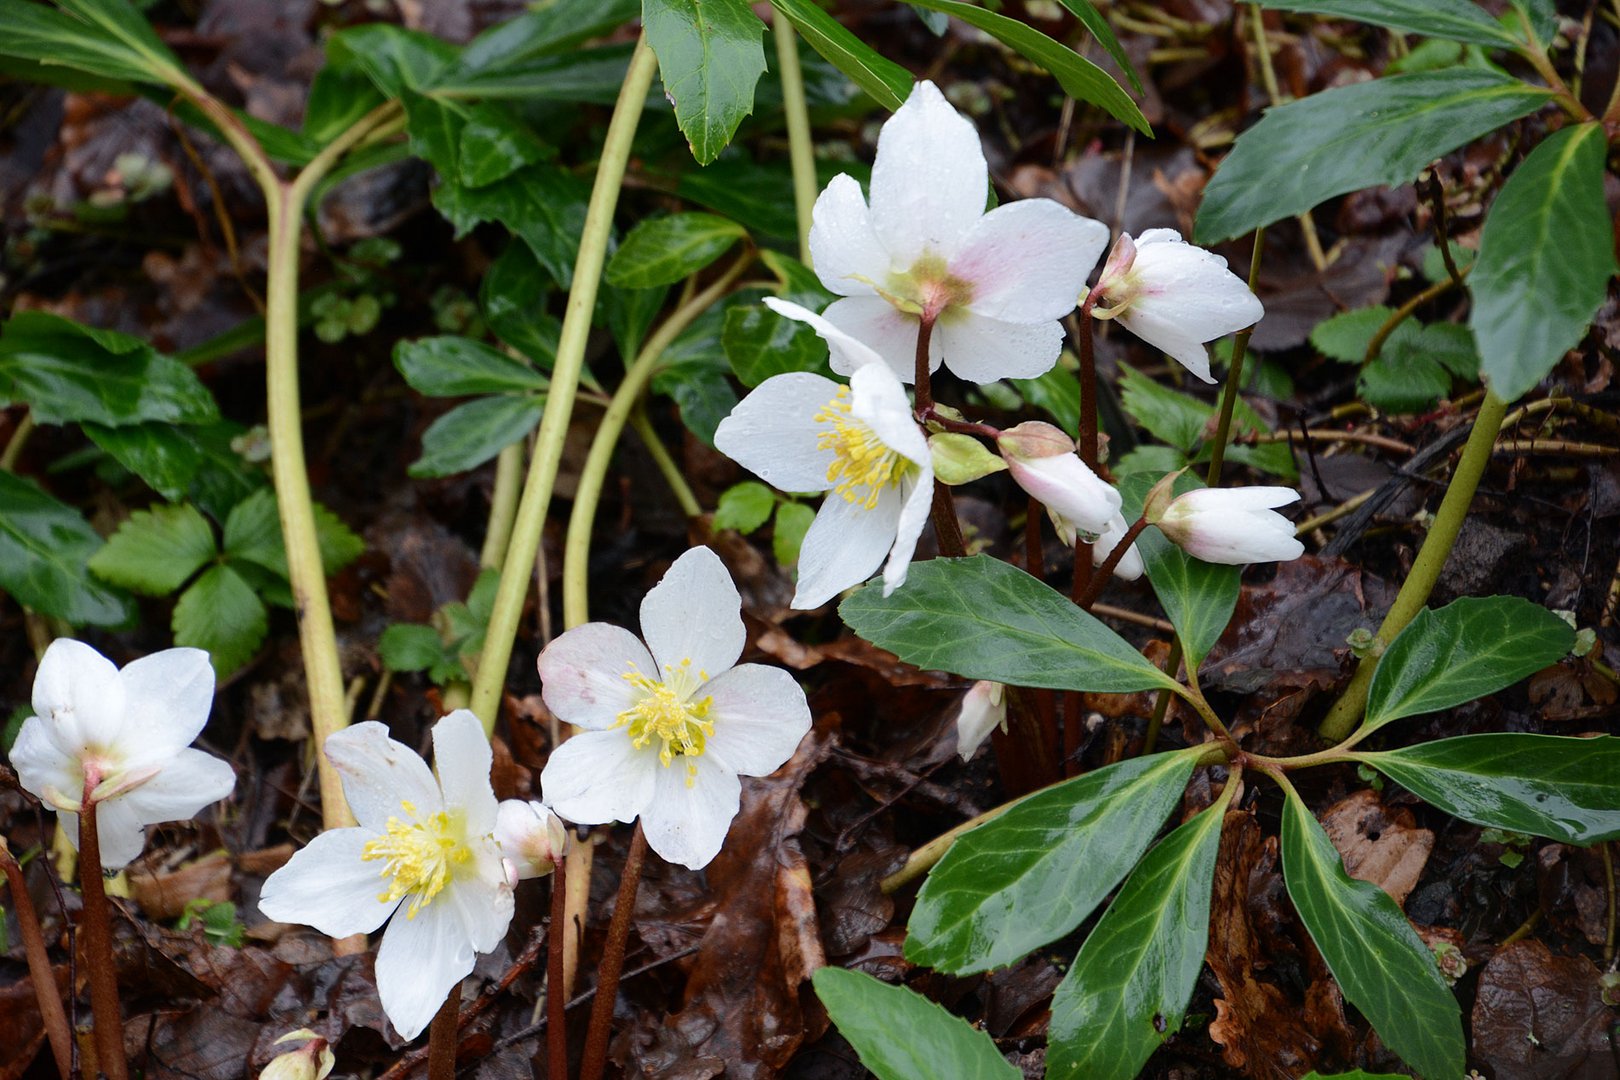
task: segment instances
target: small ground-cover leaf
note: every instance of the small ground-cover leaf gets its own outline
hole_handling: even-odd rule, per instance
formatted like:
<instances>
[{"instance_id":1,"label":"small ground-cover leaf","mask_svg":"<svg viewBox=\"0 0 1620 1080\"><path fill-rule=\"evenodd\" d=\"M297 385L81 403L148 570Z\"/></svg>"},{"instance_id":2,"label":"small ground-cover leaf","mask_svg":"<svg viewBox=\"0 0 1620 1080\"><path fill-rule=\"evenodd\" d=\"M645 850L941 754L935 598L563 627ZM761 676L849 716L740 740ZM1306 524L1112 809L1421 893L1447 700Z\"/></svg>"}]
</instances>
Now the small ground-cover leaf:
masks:
<instances>
[{"instance_id":1,"label":"small ground-cover leaf","mask_svg":"<svg viewBox=\"0 0 1620 1080\"><path fill-rule=\"evenodd\" d=\"M218 552L213 530L206 518L190 504L156 506L148 510L135 511L89 561L89 567L98 577L132 591L153 596L166 596L181 585Z\"/></svg>"},{"instance_id":2,"label":"small ground-cover leaf","mask_svg":"<svg viewBox=\"0 0 1620 1080\"><path fill-rule=\"evenodd\" d=\"M131 597L121 591L91 579L85 563L104 543L79 512L49 495L33 482L0 469L0 586L21 604L76 625L124 626L133 620L136 609Z\"/></svg>"},{"instance_id":3,"label":"small ground-cover leaf","mask_svg":"<svg viewBox=\"0 0 1620 1080\"><path fill-rule=\"evenodd\" d=\"M222 677L234 671L249 660L262 642L268 629L268 611L254 588L230 565L217 565L208 569L180 596L173 613L173 629L176 644L206 649L210 654L217 674Z\"/></svg>"}]
</instances>

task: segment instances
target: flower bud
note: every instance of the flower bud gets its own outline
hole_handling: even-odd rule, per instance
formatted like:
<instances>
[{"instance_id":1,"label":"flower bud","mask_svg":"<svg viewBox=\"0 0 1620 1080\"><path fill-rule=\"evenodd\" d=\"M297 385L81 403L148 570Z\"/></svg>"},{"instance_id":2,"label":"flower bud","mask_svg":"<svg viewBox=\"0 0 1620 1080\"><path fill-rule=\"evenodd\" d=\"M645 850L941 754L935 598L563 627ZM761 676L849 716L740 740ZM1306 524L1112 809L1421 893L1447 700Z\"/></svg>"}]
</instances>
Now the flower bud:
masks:
<instances>
[{"instance_id":1,"label":"flower bud","mask_svg":"<svg viewBox=\"0 0 1620 1080\"><path fill-rule=\"evenodd\" d=\"M1298 501L1298 492L1284 487L1254 487L1233 489L1197 489L1173 499L1155 523L1168 538L1190 554L1206 562L1235 565L1257 562L1293 560L1303 554L1304 547L1295 537L1293 524L1271 508Z\"/></svg>"},{"instance_id":2,"label":"flower bud","mask_svg":"<svg viewBox=\"0 0 1620 1080\"><path fill-rule=\"evenodd\" d=\"M1117 492L1088 468L1075 451L1075 443L1057 427L1041 422L1026 422L1002 432L997 445L1018 485L1073 528L1089 536L1101 533L1120 509L1121 499Z\"/></svg>"},{"instance_id":3,"label":"flower bud","mask_svg":"<svg viewBox=\"0 0 1620 1080\"><path fill-rule=\"evenodd\" d=\"M1004 685L996 682L978 681L964 694L957 720L958 752L963 761L968 761L992 730L999 726L1005 730L1007 714Z\"/></svg>"},{"instance_id":4,"label":"flower bud","mask_svg":"<svg viewBox=\"0 0 1620 1080\"><path fill-rule=\"evenodd\" d=\"M291 1032L275 1040L275 1044L305 1039L304 1045L276 1056L260 1073L260 1080L323 1080L333 1070L335 1059L326 1039L307 1028Z\"/></svg>"},{"instance_id":5,"label":"flower bud","mask_svg":"<svg viewBox=\"0 0 1620 1080\"><path fill-rule=\"evenodd\" d=\"M1129 528L1122 515L1117 513L1092 544L1092 558L1094 566L1099 567L1105 562L1114 549L1124 538ZM1113 576L1125 581L1135 581L1144 574L1145 567L1137 545L1133 542L1113 569Z\"/></svg>"},{"instance_id":6,"label":"flower bud","mask_svg":"<svg viewBox=\"0 0 1620 1080\"><path fill-rule=\"evenodd\" d=\"M566 829L563 823L542 801L502 800L498 807L494 836L501 848L502 858L509 882L550 874L563 855L567 839Z\"/></svg>"},{"instance_id":7,"label":"flower bud","mask_svg":"<svg viewBox=\"0 0 1620 1080\"><path fill-rule=\"evenodd\" d=\"M1143 507L1143 518L1150 524L1158 524L1175 498L1175 486L1180 477L1187 471L1183 468L1165 476L1151 488L1145 497Z\"/></svg>"}]
</instances>

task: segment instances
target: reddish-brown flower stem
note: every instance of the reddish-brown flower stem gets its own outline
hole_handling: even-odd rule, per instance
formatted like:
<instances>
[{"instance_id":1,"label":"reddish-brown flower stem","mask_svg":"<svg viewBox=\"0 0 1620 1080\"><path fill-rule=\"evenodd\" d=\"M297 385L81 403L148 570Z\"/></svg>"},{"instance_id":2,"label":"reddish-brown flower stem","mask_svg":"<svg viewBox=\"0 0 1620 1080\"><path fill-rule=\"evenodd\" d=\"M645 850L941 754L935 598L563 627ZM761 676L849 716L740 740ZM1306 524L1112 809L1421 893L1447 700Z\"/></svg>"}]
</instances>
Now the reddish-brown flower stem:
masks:
<instances>
[{"instance_id":1,"label":"reddish-brown flower stem","mask_svg":"<svg viewBox=\"0 0 1620 1080\"><path fill-rule=\"evenodd\" d=\"M936 426L947 432L972 435L996 441L1002 433L1000 429L988 424L957 420L942 414L936 406L931 406L922 419L927 424Z\"/></svg>"},{"instance_id":2,"label":"reddish-brown flower stem","mask_svg":"<svg viewBox=\"0 0 1620 1080\"><path fill-rule=\"evenodd\" d=\"M428 1080L454 1080L458 1041L458 1022L461 993L459 980L451 989L445 1000L431 1022L429 1032Z\"/></svg>"},{"instance_id":3,"label":"reddish-brown flower stem","mask_svg":"<svg viewBox=\"0 0 1620 1080\"><path fill-rule=\"evenodd\" d=\"M100 777L86 775L79 821L80 874L83 906L81 917L81 942L86 960L94 1025L94 1037L99 1069L109 1080L127 1080L128 1072L124 1051L122 1022L113 951L109 907L103 886L95 803L91 796Z\"/></svg>"},{"instance_id":4,"label":"reddish-brown flower stem","mask_svg":"<svg viewBox=\"0 0 1620 1080\"><path fill-rule=\"evenodd\" d=\"M551 884L550 924L548 929L547 1004L548 1077L552 1080L568 1080L568 1060L566 1030L565 949L564 945L567 935L566 890L566 859L558 857L555 861Z\"/></svg>"},{"instance_id":5,"label":"reddish-brown flower stem","mask_svg":"<svg viewBox=\"0 0 1620 1080\"><path fill-rule=\"evenodd\" d=\"M933 411L934 405L931 388L930 341L936 316L925 312L920 319L915 356L914 378L915 398L914 411L920 423Z\"/></svg>"},{"instance_id":6,"label":"reddish-brown flower stem","mask_svg":"<svg viewBox=\"0 0 1620 1080\"><path fill-rule=\"evenodd\" d=\"M1097 405L1097 382L1093 336L1093 311L1097 295L1092 291L1080 305L1077 343L1080 365L1081 400L1080 405L1080 457L1096 473L1099 463L1099 437Z\"/></svg>"},{"instance_id":7,"label":"reddish-brown flower stem","mask_svg":"<svg viewBox=\"0 0 1620 1080\"><path fill-rule=\"evenodd\" d=\"M615 1001L626 949L626 945L647 847L642 825L638 820L627 853L616 904L598 970L597 992L593 1000L579 1080L600 1080L605 1067Z\"/></svg>"},{"instance_id":8,"label":"reddish-brown flower stem","mask_svg":"<svg viewBox=\"0 0 1620 1080\"><path fill-rule=\"evenodd\" d=\"M1148 524L1145 518L1139 517L1130 527L1124 536L1114 547L1104 561L1097 569L1090 586L1079 601L1079 606L1088 611L1100 596L1118 565L1138 537Z\"/></svg>"},{"instance_id":9,"label":"reddish-brown flower stem","mask_svg":"<svg viewBox=\"0 0 1620 1080\"><path fill-rule=\"evenodd\" d=\"M60 1077L64 1080L72 1080L72 1035L48 956L43 934L20 865L0 837L0 866L8 880L12 896L12 904L19 926L31 978L42 1021Z\"/></svg>"}]
</instances>

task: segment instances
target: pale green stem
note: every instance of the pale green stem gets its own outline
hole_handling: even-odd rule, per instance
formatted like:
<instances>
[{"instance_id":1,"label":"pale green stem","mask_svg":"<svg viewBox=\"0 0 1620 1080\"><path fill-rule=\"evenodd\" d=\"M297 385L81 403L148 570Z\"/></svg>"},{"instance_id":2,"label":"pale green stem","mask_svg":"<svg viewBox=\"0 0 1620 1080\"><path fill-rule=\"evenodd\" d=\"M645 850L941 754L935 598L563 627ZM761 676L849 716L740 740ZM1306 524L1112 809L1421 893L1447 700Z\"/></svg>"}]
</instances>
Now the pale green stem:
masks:
<instances>
[{"instance_id":1,"label":"pale green stem","mask_svg":"<svg viewBox=\"0 0 1620 1080\"><path fill-rule=\"evenodd\" d=\"M727 293L754 256L751 251L739 257L723 275L684 302L650 335L626 373L601 419L577 485L565 543L562 579L564 627L573 628L588 621L588 558L594 519L612 456L624 428L656 370L663 353L694 320Z\"/></svg>"},{"instance_id":2,"label":"pale green stem","mask_svg":"<svg viewBox=\"0 0 1620 1080\"><path fill-rule=\"evenodd\" d=\"M14 471L22 450L36 425L31 412L24 415L18 423L0 456L0 471L7 472Z\"/></svg>"},{"instance_id":3,"label":"pale green stem","mask_svg":"<svg viewBox=\"0 0 1620 1080\"><path fill-rule=\"evenodd\" d=\"M492 732L524 602L529 587L577 390L614 213L635 134L658 63L643 34L635 47L608 130L586 214L545 409L516 517L473 688L471 706L488 732Z\"/></svg>"},{"instance_id":4,"label":"pale green stem","mask_svg":"<svg viewBox=\"0 0 1620 1080\"><path fill-rule=\"evenodd\" d=\"M1398 594L1377 633L1375 653L1388 644L1423 610L1455 543L1502 426L1508 405L1492 392L1487 392L1459 461L1431 527ZM1324 720L1318 731L1324 739L1336 743L1345 739L1362 719L1375 663L1360 663L1349 685Z\"/></svg>"},{"instance_id":5,"label":"pale green stem","mask_svg":"<svg viewBox=\"0 0 1620 1080\"><path fill-rule=\"evenodd\" d=\"M486 534L480 555L480 567L484 569L498 568L502 565L509 545L521 486L524 452L524 440L520 439L502 450L498 456Z\"/></svg>"},{"instance_id":6,"label":"pale green stem","mask_svg":"<svg viewBox=\"0 0 1620 1080\"><path fill-rule=\"evenodd\" d=\"M796 36L791 24L781 10L772 7L772 29L777 48L779 71L789 143L790 157L801 261L810 266L809 232L817 191L817 184L804 82L797 49Z\"/></svg>"},{"instance_id":7,"label":"pale green stem","mask_svg":"<svg viewBox=\"0 0 1620 1080\"><path fill-rule=\"evenodd\" d=\"M703 509L683 474L659 436L646 412L645 403L641 401L632 411L629 423L631 428L636 431L687 518L694 518L703 514Z\"/></svg>"}]
</instances>

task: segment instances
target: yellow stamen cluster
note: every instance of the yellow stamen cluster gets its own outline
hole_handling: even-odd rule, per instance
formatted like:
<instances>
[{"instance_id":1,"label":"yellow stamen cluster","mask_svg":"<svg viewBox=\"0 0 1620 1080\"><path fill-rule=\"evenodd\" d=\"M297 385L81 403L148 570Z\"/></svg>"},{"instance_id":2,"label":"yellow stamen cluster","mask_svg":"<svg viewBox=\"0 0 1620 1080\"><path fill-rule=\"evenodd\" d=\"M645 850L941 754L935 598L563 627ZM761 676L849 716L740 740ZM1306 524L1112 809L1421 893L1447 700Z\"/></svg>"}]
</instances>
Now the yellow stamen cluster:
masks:
<instances>
[{"instance_id":1,"label":"yellow stamen cluster","mask_svg":"<svg viewBox=\"0 0 1620 1080\"><path fill-rule=\"evenodd\" d=\"M388 890L378 894L379 902L389 903L410 895L412 899L407 910L407 918L412 918L446 887L453 876L455 867L471 859L472 853L462 839L461 832L450 813L441 810L421 819L414 804L403 800L401 806L410 820L390 816L385 836L368 842L363 848L362 860L384 860L379 876L391 880Z\"/></svg>"},{"instance_id":2,"label":"yellow stamen cluster","mask_svg":"<svg viewBox=\"0 0 1620 1080\"><path fill-rule=\"evenodd\" d=\"M693 701L690 693L709 679L707 673L699 671L694 681L689 657L677 665L665 665L665 676L661 682L643 674L632 665L622 677L643 694L633 706L619 714L617 726L627 726L632 745L638 749L647 748L655 738L661 741L659 760L664 767L671 766L676 756L694 758L704 754L707 739L713 736L714 724L707 717L713 702L712 694ZM687 763L687 786L693 786L697 767Z\"/></svg>"},{"instance_id":3,"label":"yellow stamen cluster","mask_svg":"<svg viewBox=\"0 0 1620 1080\"><path fill-rule=\"evenodd\" d=\"M852 415L849 387L840 387L835 398L815 414L814 421L830 427L818 436L817 448L834 452L835 458L828 466L827 479L836 494L842 495L845 500L871 510L876 507L880 491L898 482L910 463L881 441L868 424Z\"/></svg>"}]
</instances>

